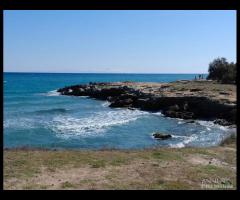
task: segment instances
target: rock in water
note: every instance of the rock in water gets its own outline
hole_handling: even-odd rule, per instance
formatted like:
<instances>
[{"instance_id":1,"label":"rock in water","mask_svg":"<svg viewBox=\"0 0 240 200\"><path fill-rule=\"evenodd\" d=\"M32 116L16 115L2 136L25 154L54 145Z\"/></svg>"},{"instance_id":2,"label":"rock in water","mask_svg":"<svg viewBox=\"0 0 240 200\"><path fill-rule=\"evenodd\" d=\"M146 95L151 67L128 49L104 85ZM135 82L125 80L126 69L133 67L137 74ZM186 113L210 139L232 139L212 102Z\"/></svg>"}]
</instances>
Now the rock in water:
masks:
<instances>
[{"instance_id":1,"label":"rock in water","mask_svg":"<svg viewBox=\"0 0 240 200\"><path fill-rule=\"evenodd\" d=\"M216 119L214 122L214 124L218 124L224 126L229 126L233 124L223 119Z\"/></svg>"},{"instance_id":2,"label":"rock in water","mask_svg":"<svg viewBox=\"0 0 240 200\"><path fill-rule=\"evenodd\" d=\"M154 133L153 135L155 139L159 139L163 140L168 139L172 137L170 134L163 134L159 132Z\"/></svg>"},{"instance_id":3,"label":"rock in water","mask_svg":"<svg viewBox=\"0 0 240 200\"><path fill-rule=\"evenodd\" d=\"M188 120L184 123L195 123L195 121L193 120Z\"/></svg>"}]
</instances>

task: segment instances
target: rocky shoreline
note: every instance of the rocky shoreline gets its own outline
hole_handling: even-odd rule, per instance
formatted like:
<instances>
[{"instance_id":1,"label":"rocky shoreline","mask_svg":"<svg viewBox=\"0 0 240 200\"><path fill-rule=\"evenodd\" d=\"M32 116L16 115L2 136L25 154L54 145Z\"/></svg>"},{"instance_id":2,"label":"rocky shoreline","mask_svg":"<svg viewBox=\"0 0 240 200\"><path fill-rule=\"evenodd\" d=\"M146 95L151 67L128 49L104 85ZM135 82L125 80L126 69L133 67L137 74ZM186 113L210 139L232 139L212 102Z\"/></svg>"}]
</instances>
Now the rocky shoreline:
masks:
<instances>
[{"instance_id":1,"label":"rocky shoreline","mask_svg":"<svg viewBox=\"0 0 240 200\"><path fill-rule=\"evenodd\" d=\"M125 107L131 109L138 109L148 111L161 111L164 115L168 117L192 120L199 119L212 120L216 123L224 126L228 126L236 124L236 85L225 84L221 84L211 81L202 80L198 81L181 80L176 82L166 83L159 83L127 82L109 82L93 83L69 86L57 90L61 95L80 96L88 96L96 99L109 101L110 103L109 107L115 108L118 107Z\"/></svg>"}]
</instances>

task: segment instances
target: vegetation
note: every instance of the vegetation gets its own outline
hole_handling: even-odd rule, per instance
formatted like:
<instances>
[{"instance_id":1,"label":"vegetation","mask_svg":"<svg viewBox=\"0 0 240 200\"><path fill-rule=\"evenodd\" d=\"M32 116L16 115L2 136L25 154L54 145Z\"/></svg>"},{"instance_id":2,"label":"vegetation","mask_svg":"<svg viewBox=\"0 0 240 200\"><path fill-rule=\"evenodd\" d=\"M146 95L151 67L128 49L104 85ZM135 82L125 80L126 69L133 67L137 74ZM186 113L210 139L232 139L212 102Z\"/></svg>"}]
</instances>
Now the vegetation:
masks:
<instances>
[{"instance_id":1,"label":"vegetation","mask_svg":"<svg viewBox=\"0 0 240 200\"><path fill-rule=\"evenodd\" d=\"M209 65L209 70L208 68L209 74L207 78L207 79L216 80L222 83L233 84L237 83L236 82L236 63L230 62L232 63L227 62L226 58L216 58L218 59L214 59Z\"/></svg>"},{"instance_id":2,"label":"vegetation","mask_svg":"<svg viewBox=\"0 0 240 200\"><path fill-rule=\"evenodd\" d=\"M139 150L112 150L88 151L66 150L62 151L14 149L4 151L4 189L103 189L236 189L236 138L233 138L221 146L208 148L162 148Z\"/></svg>"}]
</instances>

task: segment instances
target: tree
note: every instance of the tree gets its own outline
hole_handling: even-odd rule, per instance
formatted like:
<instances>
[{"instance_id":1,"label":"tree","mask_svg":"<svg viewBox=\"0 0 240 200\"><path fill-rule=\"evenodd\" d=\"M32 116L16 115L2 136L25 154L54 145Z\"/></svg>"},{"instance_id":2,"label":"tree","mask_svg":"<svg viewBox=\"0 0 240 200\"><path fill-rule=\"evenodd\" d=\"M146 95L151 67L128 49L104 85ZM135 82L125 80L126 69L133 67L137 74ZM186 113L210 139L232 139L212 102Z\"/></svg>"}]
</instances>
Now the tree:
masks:
<instances>
[{"instance_id":1,"label":"tree","mask_svg":"<svg viewBox=\"0 0 240 200\"><path fill-rule=\"evenodd\" d=\"M207 78L207 79L216 80L222 83L236 83L236 64L232 63L228 63L226 59L227 58L216 58L218 59L214 59L209 65L209 69L208 70L209 74Z\"/></svg>"}]
</instances>

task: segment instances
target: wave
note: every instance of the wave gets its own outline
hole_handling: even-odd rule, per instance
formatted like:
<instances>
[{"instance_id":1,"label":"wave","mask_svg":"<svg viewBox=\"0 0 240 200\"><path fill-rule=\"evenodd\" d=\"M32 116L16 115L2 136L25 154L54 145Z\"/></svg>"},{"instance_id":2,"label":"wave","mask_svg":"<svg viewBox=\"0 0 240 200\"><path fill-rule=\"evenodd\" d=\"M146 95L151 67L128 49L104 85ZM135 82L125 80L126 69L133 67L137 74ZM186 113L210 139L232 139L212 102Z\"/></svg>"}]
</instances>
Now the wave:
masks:
<instances>
[{"instance_id":1,"label":"wave","mask_svg":"<svg viewBox=\"0 0 240 200\"><path fill-rule=\"evenodd\" d=\"M102 104L103 107L108 107L111 103L107 101L103 103Z\"/></svg>"},{"instance_id":2,"label":"wave","mask_svg":"<svg viewBox=\"0 0 240 200\"><path fill-rule=\"evenodd\" d=\"M34 113L43 114L52 114L61 113L65 113L69 110L68 109L62 108L54 108L52 109L40 110L34 111Z\"/></svg>"},{"instance_id":3,"label":"wave","mask_svg":"<svg viewBox=\"0 0 240 200\"><path fill-rule=\"evenodd\" d=\"M206 127L207 130L210 131L213 129L211 128L221 129L219 130L228 131L233 129L235 129L228 126L223 126L218 124L214 124L214 122L212 121L196 120L196 123L202 126Z\"/></svg>"},{"instance_id":4,"label":"wave","mask_svg":"<svg viewBox=\"0 0 240 200\"><path fill-rule=\"evenodd\" d=\"M123 109L125 110L111 111L105 111L96 113L88 117L81 118L77 118L66 116L56 116L53 120L50 125L50 127L56 134L57 132L57 136L64 138L68 138L74 136L88 137L91 136L99 136L103 134L110 127L128 123L128 122L137 120L140 116L147 114L146 112L140 111L131 111L133 110Z\"/></svg>"},{"instance_id":5,"label":"wave","mask_svg":"<svg viewBox=\"0 0 240 200\"><path fill-rule=\"evenodd\" d=\"M163 112L158 111L160 112L155 112L151 113L151 114L159 116L165 116L161 113Z\"/></svg>"},{"instance_id":6,"label":"wave","mask_svg":"<svg viewBox=\"0 0 240 200\"><path fill-rule=\"evenodd\" d=\"M4 129L7 128L12 128L16 129L14 128L21 129L30 129L35 127L34 122L34 120L33 119L25 118L17 118L15 119L11 119L5 120L3 121L3 125Z\"/></svg>"},{"instance_id":7,"label":"wave","mask_svg":"<svg viewBox=\"0 0 240 200\"><path fill-rule=\"evenodd\" d=\"M58 90L53 90L51 91L50 91L46 93L45 93L42 95L49 96L58 96L62 95L58 92L56 91Z\"/></svg>"},{"instance_id":8,"label":"wave","mask_svg":"<svg viewBox=\"0 0 240 200\"><path fill-rule=\"evenodd\" d=\"M194 134L190 136L173 136L173 138L176 137L174 138L178 138L182 137L180 138L185 138L183 141L175 144L170 144L168 145L172 148L180 148L187 147L185 146L192 142L196 140L197 139L198 139L197 135L195 134Z\"/></svg>"}]
</instances>

